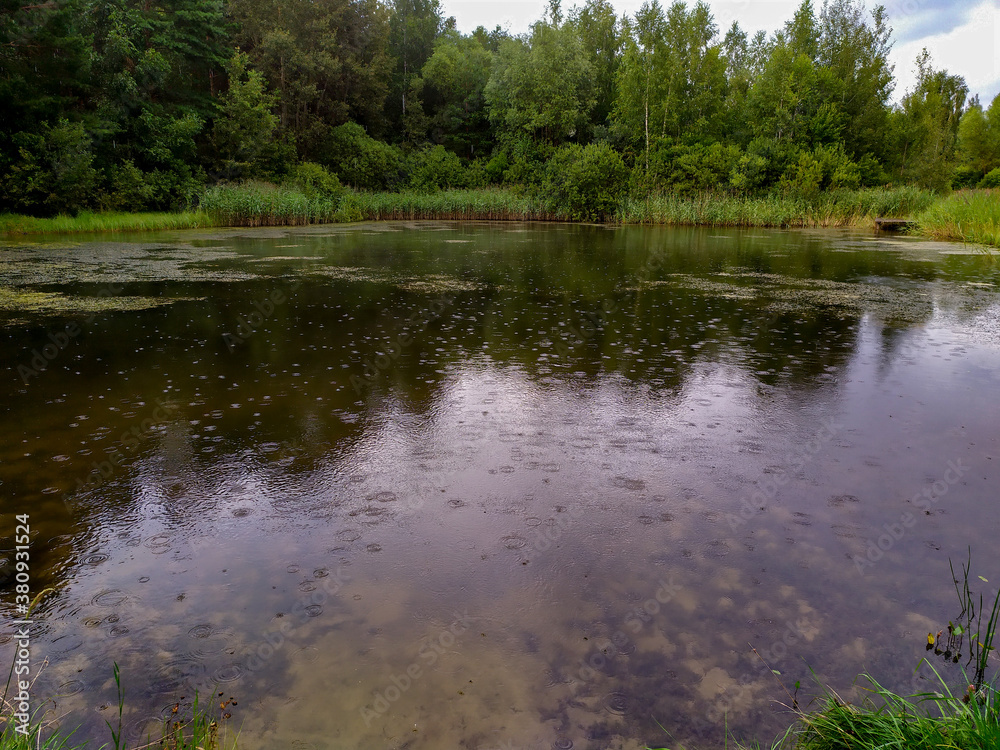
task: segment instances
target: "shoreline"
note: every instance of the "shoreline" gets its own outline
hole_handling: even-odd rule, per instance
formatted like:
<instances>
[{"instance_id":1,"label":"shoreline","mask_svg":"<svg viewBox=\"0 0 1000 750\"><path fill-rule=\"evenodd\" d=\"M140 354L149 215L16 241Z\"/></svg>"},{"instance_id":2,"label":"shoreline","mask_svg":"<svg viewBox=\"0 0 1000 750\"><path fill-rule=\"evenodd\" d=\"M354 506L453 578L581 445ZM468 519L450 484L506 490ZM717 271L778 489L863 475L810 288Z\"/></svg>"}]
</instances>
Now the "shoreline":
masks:
<instances>
[{"instance_id":1,"label":"shoreline","mask_svg":"<svg viewBox=\"0 0 1000 750\"><path fill-rule=\"evenodd\" d=\"M997 224L1000 213L1000 191L964 191L937 197L913 187L825 192L810 199L800 196L735 197L723 194L708 194L688 197L666 194L624 198L607 225L698 226L721 228L868 228L877 232L876 219L893 218L914 221L916 228L907 234L937 239L1000 246ZM200 209L171 213L88 212L44 218L12 214L0 214L0 236L5 238L50 233L142 232L179 229L287 226L365 221L419 220L568 222L569 218L547 208L543 199L512 190L482 189L441 191L436 193L348 193L329 222L291 215L222 216Z\"/></svg>"}]
</instances>

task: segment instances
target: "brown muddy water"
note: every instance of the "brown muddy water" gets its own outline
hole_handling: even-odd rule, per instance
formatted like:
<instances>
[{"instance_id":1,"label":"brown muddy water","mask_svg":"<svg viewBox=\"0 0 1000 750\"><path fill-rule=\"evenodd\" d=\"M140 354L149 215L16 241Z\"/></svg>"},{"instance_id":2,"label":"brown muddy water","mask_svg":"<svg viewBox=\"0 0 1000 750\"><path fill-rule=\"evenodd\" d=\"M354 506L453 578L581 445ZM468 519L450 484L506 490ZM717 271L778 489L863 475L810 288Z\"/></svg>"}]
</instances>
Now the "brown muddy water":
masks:
<instances>
[{"instance_id":1,"label":"brown muddy water","mask_svg":"<svg viewBox=\"0 0 1000 750\"><path fill-rule=\"evenodd\" d=\"M901 691L930 684L916 668L927 636L959 613L947 563L972 551L974 574L1000 582L997 488L1000 484L1000 271L994 258L974 247L842 232L743 231L508 224L400 224L9 240L0 245L0 346L7 372L0 387L2 511L2 664L13 659L15 514L30 514L30 590L52 587L32 625L32 706L79 739L106 743L118 710L112 664L121 668L127 738L136 743L197 693L225 692L244 748L563 748L722 747L728 735L769 739L790 722L781 682L805 704L818 691L809 670L847 696L862 669Z\"/></svg>"}]
</instances>

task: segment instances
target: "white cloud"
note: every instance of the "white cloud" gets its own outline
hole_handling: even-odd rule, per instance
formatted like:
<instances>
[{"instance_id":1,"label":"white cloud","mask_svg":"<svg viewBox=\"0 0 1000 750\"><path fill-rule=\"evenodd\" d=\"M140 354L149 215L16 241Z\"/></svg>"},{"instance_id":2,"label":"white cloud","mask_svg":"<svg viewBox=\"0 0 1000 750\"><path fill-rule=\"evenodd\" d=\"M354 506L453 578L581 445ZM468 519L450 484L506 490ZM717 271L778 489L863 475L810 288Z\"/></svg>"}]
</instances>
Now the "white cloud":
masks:
<instances>
[{"instance_id":1,"label":"white cloud","mask_svg":"<svg viewBox=\"0 0 1000 750\"><path fill-rule=\"evenodd\" d=\"M966 23L947 32L913 40L894 48L892 56L897 82L897 88L894 96L897 100L915 84L915 59L925 46L930 53L933 67L964 76L972 94L978 93L987 105L1000 91L1000 22L997 9L991 0L986 0L972 10Z\"/></svg>"}]
</instances>

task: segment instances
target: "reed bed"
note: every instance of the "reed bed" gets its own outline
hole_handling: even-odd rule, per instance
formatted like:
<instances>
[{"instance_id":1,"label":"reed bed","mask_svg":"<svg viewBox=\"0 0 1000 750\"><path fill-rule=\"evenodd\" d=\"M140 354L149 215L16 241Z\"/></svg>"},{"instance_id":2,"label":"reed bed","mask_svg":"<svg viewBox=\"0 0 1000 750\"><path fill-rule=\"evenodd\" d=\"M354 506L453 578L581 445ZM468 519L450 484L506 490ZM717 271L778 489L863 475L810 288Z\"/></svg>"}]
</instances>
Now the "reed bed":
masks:
<instances>
[{"instance_id":1,"label":"reed bed","mask_svg":"<svg viewBox=\"0 0 1000 750\"><path fill-rule=\"evenodd\" d=\"M618 218L623 223L666 225L700 225L722 227L835 227L871 225L878 216L906 217L928 207L934 201L932 192L911 187L829 191L812 198L776 194L760 197L746 197L709 193L688 197L671 194L656 194L643 197L630 196L622 202Z\"/></svg>"},{"instance_id":2,"label":"reed bed","mask_svg":"<svg viewBox=\"0 0 1000 750\"><path fill-rule=\"evenodd\" d=\"M502 189L455 189L431 193L400 192L356 193L350 194L345 200L344 214L354 214L358 220L417 220L424 219L447 220L525 221L565 221L567 217L549 210L544 198Z\"/></svg>"},{"instance_id":3,"label":"reed bed","mask_svg":"<svg viewBox=\"0 0 1000 750\"><path fill-rule=\"evenodd\" d=\"M226 184L210 188L201 196L200 207L219 226L259 227L264 226L294 226L337 221L340 202L337 198L311 197L296 189L263 182L248 182L240 184Z\"/></svg>"},{"instance_id":4,"label":"reed bed","mask_svg":"<svg viewBox=\"0 0 1000 750\"><path fill-rule=\"evenodd\" d=\"M954 193L938 201L917 216L917 221L921 233L942 240L955 240L970 243L1000 247L1000 190L965 190Z\"/></svg>"}]
</instances>

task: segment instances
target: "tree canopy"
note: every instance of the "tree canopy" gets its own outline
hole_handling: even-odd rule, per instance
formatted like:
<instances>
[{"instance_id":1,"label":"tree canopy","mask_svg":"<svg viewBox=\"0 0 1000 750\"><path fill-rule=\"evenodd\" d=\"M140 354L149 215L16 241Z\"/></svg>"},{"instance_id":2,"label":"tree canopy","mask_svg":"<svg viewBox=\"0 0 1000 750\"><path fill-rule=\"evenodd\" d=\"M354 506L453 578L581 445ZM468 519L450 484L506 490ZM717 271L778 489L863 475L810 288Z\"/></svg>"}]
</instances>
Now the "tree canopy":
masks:
<instances>
[{"instance_id":1,"label":"tree canopy","mask_svg":"<svg viewBox=\"0 0 1000 750\"><path fill-rule=\"evenodd\" d=\"M647 0L633 15L618 17L609 0L583 0L571 9L554 0L527 33L515 37L499 28L461 34L436 0L54 0L39 4L0 3L0 209L43 214L92 208L136 210L189 207L210 184L243 179L279 180L323 168L356 189L518 183L550 190L561 184L548 162L589 176L620 159L632 190L761 192L911 182L939 189L1000 182L1000 103L980 104L961 77L936 68L926 52L916 61L917 83L894 102L891 19L883 6L868 9L861 0L804 0L781 28L749 37L736 22L721 31L706 2Z\"/></svg>"}]
</instances>

